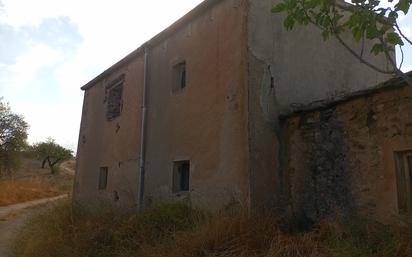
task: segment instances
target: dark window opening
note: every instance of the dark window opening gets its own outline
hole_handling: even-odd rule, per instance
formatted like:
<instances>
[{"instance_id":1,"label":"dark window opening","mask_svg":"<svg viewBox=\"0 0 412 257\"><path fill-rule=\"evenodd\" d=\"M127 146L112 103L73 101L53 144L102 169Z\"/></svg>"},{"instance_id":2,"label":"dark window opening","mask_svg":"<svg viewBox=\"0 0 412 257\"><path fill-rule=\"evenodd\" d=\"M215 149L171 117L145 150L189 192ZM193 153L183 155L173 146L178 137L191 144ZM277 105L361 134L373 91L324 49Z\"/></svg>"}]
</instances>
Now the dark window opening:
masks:
<instances>
[{"instance_id":1,"label":"dark window opening","mask_svg":"<svg viewBox=\"0 0 412 257\"><path fill-rule=\"evenodd\" d=\"M396 160L397 179L398 201L398 206L400 214L412 214L412 151L408 151L406 152L399 152L395 154Z\"/></svg>"},{"instance_id":2,"label":"dark window opening","mask_svg":"<svg viewBox=\"0 0 412 257\"><path fill-rule=\"evenodd\" d=\"M180 91L187 87L187 79L186 62L181 62L173 67L173 83L172 92L175 93Z\"/></svg>"},{"instance_id":3,"label":"dark window opening","mask_svg":"<svg viewBox=\"0 0 412 257\"><path fill-rule=\"evenodd\" d=\"M109 89L108 95L107 108L106 117L108 121L110 121L114 119L119 116L120 116L122 108L122 99L123 87L123 83L120 83L116 85Z\"/></svg>"},{"instance_id":4,"label":"dark window opening","mask_svg":"<svg viewBox=\"0 0 412 257\"><path fill-rule=\"evenodd\" d=\"M181 71L180 76L180 86L183 90L186 86L186 70L184 66L184 69Z\"/></svg>"},{"instance_id":5,"label":"dark window opening","mask_svg":"<svg viewBox=\"0 0 412 257\"><path fill-rule=\"evenodd\" d=\"M107 187L108 171L108 167L101 167L100 169L99 180L99 184L98 189L101 190L105 190Z\"/></svg>"},{"instance_id":6,"label":"dark window opening","mask_svg":"<svg viewBox=\"0 0 412 257\"><path fill-rule=\"evenodd\" d=\"M184 192L189 191L190 185L190 161L176 161L178 162L174 162L173 171L173 192Z\"/></svg>"},{"instance_id":7,"label":"dark window opening","mask_svg":"<svg viewBox=\"0 0 412 257\"><path fill-rule=\"evenodd\" d=\"M113 192L114 201L117 202L120 200L120 197L118 192L116 191Z\"/></svg>"},{"instance_id":8,"label":"dark window opening","mask_svg":"<svg viewBox=\"0 0 412 257\"><path fill-rule=\"evenodd\" d=\"M123 96L123 85L125 78L125 76L126 75L122 74L108 84L105 89L105 94L104 103L106 103L106 117L108 121L112 121L113 120L117 117L121 115L121 113L123 105L122 94Z\"/></svg>"}]
</instances>

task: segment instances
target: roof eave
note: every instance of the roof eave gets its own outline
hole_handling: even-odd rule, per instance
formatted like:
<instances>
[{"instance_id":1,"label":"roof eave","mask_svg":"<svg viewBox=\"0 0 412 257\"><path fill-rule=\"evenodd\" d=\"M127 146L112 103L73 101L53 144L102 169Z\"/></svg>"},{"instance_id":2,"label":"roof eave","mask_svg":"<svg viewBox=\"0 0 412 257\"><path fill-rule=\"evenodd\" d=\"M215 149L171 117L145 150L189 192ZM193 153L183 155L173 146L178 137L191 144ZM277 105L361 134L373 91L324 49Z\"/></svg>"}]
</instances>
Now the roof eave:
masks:
<instances>
[{"instance_id":1,"label":"roof eave","mask_svg":"<svg viewBox=\"0 0 412 257\"><path fill-rule=\"evenodd\" d=\"M164 30L155 36L138 48L116 63L80 88L83 90L87 90L94 86L98 82L107 75L111 73L115 70L122 66L127 64L137 57L143 54L146 48L149 48L154 46L168 37L199 16L219 2L224 0L205 0L189 12Z\"/></svg>"}]
</instances>

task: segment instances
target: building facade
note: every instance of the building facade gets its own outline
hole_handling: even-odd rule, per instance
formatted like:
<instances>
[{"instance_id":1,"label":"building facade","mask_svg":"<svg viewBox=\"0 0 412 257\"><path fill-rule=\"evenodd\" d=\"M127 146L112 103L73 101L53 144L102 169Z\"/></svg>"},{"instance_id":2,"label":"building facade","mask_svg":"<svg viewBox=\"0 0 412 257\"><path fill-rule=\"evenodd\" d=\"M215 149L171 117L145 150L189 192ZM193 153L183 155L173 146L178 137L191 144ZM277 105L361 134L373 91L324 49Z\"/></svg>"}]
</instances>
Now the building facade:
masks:
<instances>
[{"instance_id":1,"label":"building facade","mask_svg":"<svg viewBox=\"0 0 412 257\"><path fill-rule=\"evenodd\" d=\"M206 0L174 24L81 88L85 91L77 157L77 168L74 192L75 201L93 202L99 199L107 199L122 208L133 208L164 200L189 199L195 205L215 209L234 204L241 204L249 208L275 207L288 200L284 193L288 184L284 178L289 166L285 153L287 148L287 135L279 118L286 113L292 113L302 107L335 100L385 81L388 77L370 70L353 57L336 41L323 41L319 31L313 27L299 28L292 32L285 31L281 15L271 13L271 7L277 2L270 0ZM378 66L387 67L386 58L377 56L368 58ZM348 43L357 50L361 48L354 43Z\"/></svg>"}]
</instances>

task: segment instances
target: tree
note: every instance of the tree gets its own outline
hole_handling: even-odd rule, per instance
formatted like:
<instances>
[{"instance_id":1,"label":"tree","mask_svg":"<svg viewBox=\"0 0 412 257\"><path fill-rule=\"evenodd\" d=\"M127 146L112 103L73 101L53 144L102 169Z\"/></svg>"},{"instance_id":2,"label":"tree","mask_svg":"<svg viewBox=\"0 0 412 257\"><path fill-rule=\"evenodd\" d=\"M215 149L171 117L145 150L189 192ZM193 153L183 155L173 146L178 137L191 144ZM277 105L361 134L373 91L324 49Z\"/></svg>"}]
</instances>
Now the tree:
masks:
<instances>
[{"instance_id":1,"label":"tree","mask_svg":"<svg viewBox=\"0 0 412 257\"><path fill-rule=\"evenodd\" d=\"M19 115L12 112L10 106L2 101L2 98L0 98L0 176L7 174L11 174L12 169L16 168L19 164L20 156L21 151L27 146L26 139L27 141L27 134L28 124L25 122L23 117Z\"/></svg>"},{"instance_id":2,"label":"tree","mask_svg":"<svg viewBox=\"0 0 412 257\"><path fill-rule=\"evenodd\" d=\"M37 159L42 160L42 168L45 168L46 162L51 170L51 174L56 174L58 170L58 166L64 161L69 160L73 158L73 151L65 148L59 145L53 139L49 138L44 142L41 142L33 145L32 150Z\"/></svg>"},{"instance_id":3,"label":"tree","mask_svg":"<svg viewBox=\"0 0 412 257\"><path fill-rule=\"evenodd\" d=\"M399 0L395 3L391 0L385 7L380 0L351 0L353 4L348 4L341 0L281 0L281 2L272 8L272 12L277 13L283 12L287 14L284 20L285 29L292 30L295 24L302 25L313 24L321 30L324 40L334 37L353 55L361 62L378 72L402 76L408 84L412 85L412 80L401 71L404 57L402 47L406 44L412 45L412 40L406 37L401 30L398 21L399 13L407 14L412 4L412 0ZM364 40L372 40L376 43L369 50L373 55L384 54L391 65L391 69L384 69L375 65L364 58L365 47ZM346 31L350 31L354 39L358 42L362 44L362 49L358 52L351 48L344 40L341 34ZM401 56L401 60L398 67L393 56L396 47L400 48Z\"/></svg>"}]
</instances>

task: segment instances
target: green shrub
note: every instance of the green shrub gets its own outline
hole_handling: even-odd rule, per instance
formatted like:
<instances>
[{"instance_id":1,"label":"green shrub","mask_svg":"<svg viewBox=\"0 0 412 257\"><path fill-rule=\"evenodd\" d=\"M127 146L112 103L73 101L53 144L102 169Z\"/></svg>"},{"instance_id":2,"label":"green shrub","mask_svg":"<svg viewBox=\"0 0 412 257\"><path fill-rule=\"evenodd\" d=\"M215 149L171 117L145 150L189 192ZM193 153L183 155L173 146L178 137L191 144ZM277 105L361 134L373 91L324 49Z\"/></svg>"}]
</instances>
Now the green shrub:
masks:
<instances>
[{"instance_id":1,"label":"green shrub","mask_svg":"<svg viewBox=\"0 0 412 257\"><path fill-rule=\"evenodd\" d=\"M383 225L375 222L363 221L357 221L350 224L343 225L331 233L328 239L325 240L324 244L328 251L335 257L382 257L395 256L398 248L400 238L400 234L395 231L391 226Z\"/></svg>"},{"instance_id":2,"label":"green shrub","mask_svg":"<svg viewBox=\"0 0 412 257\"><path fill-rule=\"evenodd\" d=\"M121 222L115 236L119 241L139 238L140 243L146 243L153 245L167 241L173 240L175 235L177 232L190 230L194 228L198 216L196 211L186 204L182 203L175 203L171 204L161 204L146 210L129 218L127 222Z\"/></svg>"},{"instance_id":3,"label":"green shrub","mask_svg":"<svg viewBox=\"0 0 412 257\"><path fill-rule=\"evenodd\" d=\"M161 204L134 215L118 214L106 204L102 203L92 207L78 207L73 209L70 202L66 201L58 204L52 208L39 214L30 221L22 232L16 243L15 256L28 257L71 257L75 256L90 257L101 257L122 256L126 254L136 254L141 250L165 242L173 241L176 233L193 229L200 214L184 203Z\"/></svg>"}]
</instances>

